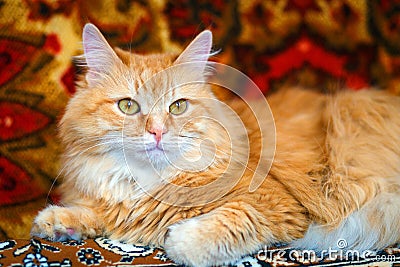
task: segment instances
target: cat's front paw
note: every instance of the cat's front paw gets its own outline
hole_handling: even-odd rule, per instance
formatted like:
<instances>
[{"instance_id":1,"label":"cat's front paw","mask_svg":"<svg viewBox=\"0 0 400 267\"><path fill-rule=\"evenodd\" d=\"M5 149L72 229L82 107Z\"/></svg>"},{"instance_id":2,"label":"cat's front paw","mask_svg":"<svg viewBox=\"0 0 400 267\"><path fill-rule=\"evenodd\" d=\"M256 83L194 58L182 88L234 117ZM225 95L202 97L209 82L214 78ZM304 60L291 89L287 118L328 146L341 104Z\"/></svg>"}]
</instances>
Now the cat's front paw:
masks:
<instances>
[{"instance_id":1,"label":"cat's front paw","mask_svg":"<svg viewBox=\"0 0 400 267\"><path fill-rule=\"evenodd\" d=\"M95 229L88 228L83 226L79 219L75 211L65 207L54 206L50 206L40 212L34 220L33 225L31 231L31 236L36 237L48 239L52 241L81 240L89 237L93 237L97 234Z\"/></svg>"},{"instance_id":2,"label":"cat's front paw","mask_svg":"<svg viewBox=\"0 0 400 267\"><path fill-rule=\"evenodd\" d=\"M164 248L169 258L175 262L187 266L205 267L208 266L221 265L231 263L239 255L232 255L230 249L229 241L225 239L226 243L225 244L223 238L216 228L210 228L205 224L201 223L196 217L170 226L168 234L166 238Z\"/></svg>"}]
</instances>

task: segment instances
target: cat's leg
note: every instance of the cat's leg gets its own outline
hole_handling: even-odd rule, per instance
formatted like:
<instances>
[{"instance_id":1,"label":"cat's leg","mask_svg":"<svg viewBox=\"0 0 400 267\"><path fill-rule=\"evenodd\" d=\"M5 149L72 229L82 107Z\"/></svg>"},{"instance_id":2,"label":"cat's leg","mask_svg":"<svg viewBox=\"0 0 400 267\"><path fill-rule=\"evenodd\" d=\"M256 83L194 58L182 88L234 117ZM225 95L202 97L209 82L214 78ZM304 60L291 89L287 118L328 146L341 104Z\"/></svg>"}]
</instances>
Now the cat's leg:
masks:
<instances>
[{"instance_id":1,"label":"cat's leg","mask_svg":"<svg viewBox=\"0 0 400 267\"><path fill-rule=\"evenodd\" d=\"M54 241L78 240L95 237L102 234L102 226L97 217L95 212L90 208L78 206L67 207L53 206L49 206L41 211L34 220L30 235L34 237L45 238Z\"/></svg>"},{"instance_id":2,"label":"cat's leg","mask_svg":"<svg viewBox=\"0 0 400 267\"><path fill-rule=\"evenodd\" d=\"M396 243L400 241L400 196L398 192L382 193L375 197L358 210L354 212L341 223L336 229L332 229L319 225L311 225L304 238L294 241L291 246L306 249L313 249L317 251L332 249L347 249L358 250L360 253L366 250L379 250Z\"/></svg>"},{"instance_id":3,"label":"cat's leg","mask_svg":"<svg viewBox=\"0 0 400 267\"><path fill-rule=\"evenodd\" d=\"M177 263L186 265L199 267L229 264L238 259L250 253L255 253L261 248L263 244L270 244L276 241L270 226L271 222L254 209L251 205L237 202L226 204L208 213L179 222L169 227L169 231L165 240L164 248L171 259Z\"/></svg>"}]
</instances>

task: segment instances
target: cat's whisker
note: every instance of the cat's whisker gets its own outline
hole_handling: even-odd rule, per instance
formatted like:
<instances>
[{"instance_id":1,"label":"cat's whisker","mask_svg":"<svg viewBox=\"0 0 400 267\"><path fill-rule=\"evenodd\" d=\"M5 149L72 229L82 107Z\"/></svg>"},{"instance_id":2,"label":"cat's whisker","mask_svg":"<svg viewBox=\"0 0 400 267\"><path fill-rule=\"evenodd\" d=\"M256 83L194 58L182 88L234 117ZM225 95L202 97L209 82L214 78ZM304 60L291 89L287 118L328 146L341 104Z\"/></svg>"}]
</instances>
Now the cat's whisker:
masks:
<instances>
[{"instance_id":1,"label":"cat's whisker","mask_svg":"<svg viewBox=\"0 0 400 267\"><path fill-rule=\"evenodd\" d=\"M84 139L80 139L75 141L75 144L81 146L81 145L85 145L87 144L96 142L97 144L100 141L104 140L106 138L100 138L96 137L88 138L87 137Z\"/></svg>"},{"instance_id":2,"label":"cat's whisker","mask_svg":"<svg viewBox=\"0 0 400 267\"><path fill-rule=\"evenodd\" d=\"M46 199L46 206L49 203L49 199L51 192L53 189L56 183L56 182L63 172L67 166L65 164L62 169L58 172L57 176L54 178L52 183L47 194Z\"/></svg>"},{"instance_id":3,"label":"cat's whisker","mask_svg":"<svg viewBox=\"0 0 400 267\"><path fill-rule=\"evenodd\" d=\"M179 135L177 136L186 138L197 139L203 139L206 140L203 138L195 136L183 135Z\"/></svg>"},{"instance_id":4,"label":"cat's whisker","mask_svg":"<svg viewBox=\"0 0 400 267\"><path fill-rule=\"evenodd\" d=\"M241 162L238 160L233 158L234 161L240 164L253 173L257 173L256 170L253 169L249 167L248 166L247 162L245 163ZM219 147L213 146L208 148L212 149L210 150L215 150L221 153L226 156L230 156L231 157L232 155L223 150L218 148ZM178 136L192 139L200 139L201 141L205 141L209 139L194 136L180 135ZM207 147L208 146L204 147L207 148Z\"/></svg>"},{"instance_id":5,"label":"cat's whisker","mask_svg":"<svg viewBox=\"0 0 400 267\"><path fill-rule=\"evenodd\" d=\"M249 167L247 162L242 162L232 157L232 154L229 153L215 146L209 146L211 147L205 146L203 148L207 149L208 148L210 153L211 152L215 151L219 152L225 156L231 157L233 161L234 161L244 167L248 170L255 174L261 174L252 168ZM209 140L204 138L192 136L188 136L178 135L181 137L186 137L192 139L199 139L202 141ZM186 141L182 142L181 140L180 144L187 144L195 146L199 144L194 144L190 142Z\"/></svg>"},{"instance_id":6,"label":"cat's whisker","mask_svg":"<svg viewBox=\"0 0 400 267\"><path fill-rule=\"evenodd\" d=\"M76 155L70 154L74 156L79 156L86 153L88 151L94 148L110 144L115 144L115 140L111 140L109 141L101 142L89 147L84 149L85 150L80 151L80 153ZM93 153L94 155L99 153ZM104 153L105 153L105 151L101 152Z\"/></svg>"}]
</instances>

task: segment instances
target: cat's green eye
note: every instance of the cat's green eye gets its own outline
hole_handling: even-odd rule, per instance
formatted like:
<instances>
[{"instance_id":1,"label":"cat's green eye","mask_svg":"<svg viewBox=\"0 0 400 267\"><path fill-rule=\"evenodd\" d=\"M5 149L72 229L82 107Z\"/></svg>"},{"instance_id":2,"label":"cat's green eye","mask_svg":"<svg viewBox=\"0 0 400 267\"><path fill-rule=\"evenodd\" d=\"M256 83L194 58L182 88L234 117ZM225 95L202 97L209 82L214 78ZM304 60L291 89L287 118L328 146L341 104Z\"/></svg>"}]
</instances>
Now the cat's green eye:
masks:
<instances>
[{"instance_id":1,"label":"cat's green eye","mask_svg":"<svg viewBox=\"0 0 400 267\"><path fill-rule=\"evenodd\" d=\"M179 115L185 112L187 109L188 104L186 99L180 99L172 103L169 107L169 112L174 115Z\"/></svg>"},{"instance_id":2,"label":"cat's green eye","mask_svg":"<svg viewBox=\"0 0 400 267\"><path fill-rule=\"evenodd\" d=\"M137 113L140 111L140 107L138 103L135 101L131 99L123 99L118 101L118 108L121 109L119 110L125 114L130 115L132 115Z\"/></svg>"}]
</instances>

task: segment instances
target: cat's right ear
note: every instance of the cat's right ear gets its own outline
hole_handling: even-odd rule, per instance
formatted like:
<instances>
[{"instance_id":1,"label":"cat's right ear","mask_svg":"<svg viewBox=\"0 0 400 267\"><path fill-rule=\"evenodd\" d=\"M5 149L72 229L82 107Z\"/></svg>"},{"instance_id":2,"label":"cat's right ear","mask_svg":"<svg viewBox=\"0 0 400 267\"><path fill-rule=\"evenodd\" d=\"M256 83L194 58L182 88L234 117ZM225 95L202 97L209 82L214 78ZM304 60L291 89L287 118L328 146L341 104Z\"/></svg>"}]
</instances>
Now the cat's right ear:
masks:
<instances>
[{"instance_id":1,"label":"cat's right ear","mask_svg":"<svg viewBox=\"0 0 400 267\"><path fill-rule=\"evenodd\" d=\"M86 77L89 86L93 86L99 83L100 80L105 76L109 75L114 68L119 66L123 64L120 59L106 40L97 27L90 23L88 23L84 26L82 39L83 39L84 56L88 70Z\"/></svg>"},{"instance_id":2,"label":"cat's right ear","mask_svg":"<svg viewBox=\"0 0 400 267\"><path fill-rule=\"evenodd\" d=\"M214 53L211 53L212 43L212 34L210 30L205 30L198 35L184 50L177 58L174 63L176 65L190 63L192 64L186 66L185 68L195 69L196 72L204 74L207 68L208 58Z\"/></svg>"}]
</instances>

